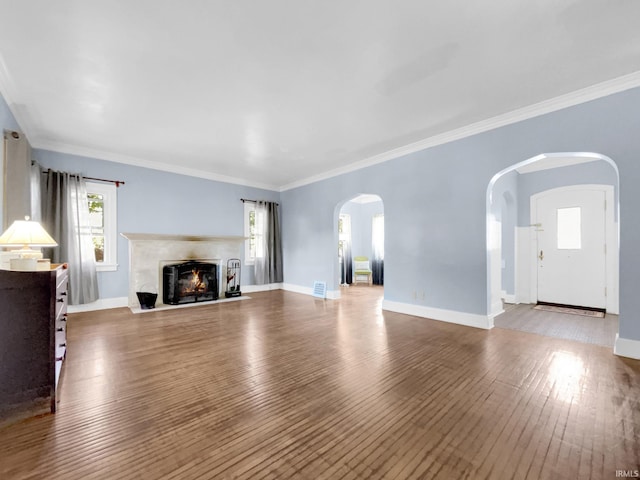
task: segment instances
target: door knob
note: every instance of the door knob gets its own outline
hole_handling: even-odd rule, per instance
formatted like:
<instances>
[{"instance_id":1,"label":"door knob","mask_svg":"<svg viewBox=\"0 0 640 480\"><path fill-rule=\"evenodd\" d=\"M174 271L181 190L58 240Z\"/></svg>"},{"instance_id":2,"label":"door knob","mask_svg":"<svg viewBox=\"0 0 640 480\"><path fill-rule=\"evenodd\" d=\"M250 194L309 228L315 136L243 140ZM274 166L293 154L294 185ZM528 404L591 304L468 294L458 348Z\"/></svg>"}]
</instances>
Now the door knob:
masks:
<instances>
[{"instance_id":1,"label":"door knob","mask_svg":"<svg viewBox=\"0 0 640 480\"><path fill-rule=\"evenodd\" d=\"M540 250L540 252L538 256L538 258L542 261L544 258L543 250Z\"/></svg>"}]
</instances>

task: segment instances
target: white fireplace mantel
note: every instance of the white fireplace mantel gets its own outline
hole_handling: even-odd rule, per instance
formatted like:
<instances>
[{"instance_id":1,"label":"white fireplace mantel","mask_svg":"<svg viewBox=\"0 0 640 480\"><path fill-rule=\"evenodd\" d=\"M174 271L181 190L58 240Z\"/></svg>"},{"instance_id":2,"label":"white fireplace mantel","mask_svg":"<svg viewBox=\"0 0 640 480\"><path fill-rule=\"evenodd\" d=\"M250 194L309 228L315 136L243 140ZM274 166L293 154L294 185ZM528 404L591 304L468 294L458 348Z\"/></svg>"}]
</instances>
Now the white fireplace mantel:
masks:
<instances>
[{"instance_id":1,"label":"white fireplace mantel","mask_svg":"<svg viewBox=\"0 0 640 480\"><path fill-rule=\"evenodd\" d=\"M121 233L121 236L131 241L147 240L168 241L192 241L196 242L217 241L236 241L241 242L249 238L248 237L240 236L213 236L195 235L173 234L140 233L139 233Z\"/></svg>"},{"instance_id":2,"label":"white fireplace mantel","mask_svg":"<svg viewBox=\"0 0 640 480\"><path fill-rule=\"evenodd\" d=\"M226 263L229 258L241 258L246 237L240 236L220 236L136 233L121 233L129 242L129 278L128 303L130 308L140 307L136 292L155 288L158 294L158 304L162 303L162 266L174 261L195 260L205 260L214 261L221 264L220 273L219 294L223 292L226 286L222 280L225 278Z\"/></svg>"}]
</instances>

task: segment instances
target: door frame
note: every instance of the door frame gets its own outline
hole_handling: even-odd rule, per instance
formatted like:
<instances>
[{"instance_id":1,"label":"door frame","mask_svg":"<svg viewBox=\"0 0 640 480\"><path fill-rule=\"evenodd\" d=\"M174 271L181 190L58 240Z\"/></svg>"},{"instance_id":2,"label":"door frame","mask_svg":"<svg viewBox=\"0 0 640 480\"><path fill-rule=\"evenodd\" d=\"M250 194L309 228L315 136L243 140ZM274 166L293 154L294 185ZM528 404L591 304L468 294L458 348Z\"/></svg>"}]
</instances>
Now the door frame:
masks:
<instances>
[{"instance_id":1,"label":"door frame","mask_svg":"<svg viewBox=\"0 0 640 480\"><path fill-rule=\"evenodd\" d=\"M615 221L614 186L601 184L582 184L559 187L539 192L530 196L530 214L531 224L529 229L530 233L530 252L529 256L530 262L530 298L533 303L537 302L538 294L537 239L536 227L537 215L537 200L547 195L569 191L592 190L604 192L606 204L605 215L605 239L606 243L605 260L605 279L607 291L606 300L606 309L608 313L619 314L619 296L618 292L619 262L618 226Z\"/></svg>"}]
</instances>

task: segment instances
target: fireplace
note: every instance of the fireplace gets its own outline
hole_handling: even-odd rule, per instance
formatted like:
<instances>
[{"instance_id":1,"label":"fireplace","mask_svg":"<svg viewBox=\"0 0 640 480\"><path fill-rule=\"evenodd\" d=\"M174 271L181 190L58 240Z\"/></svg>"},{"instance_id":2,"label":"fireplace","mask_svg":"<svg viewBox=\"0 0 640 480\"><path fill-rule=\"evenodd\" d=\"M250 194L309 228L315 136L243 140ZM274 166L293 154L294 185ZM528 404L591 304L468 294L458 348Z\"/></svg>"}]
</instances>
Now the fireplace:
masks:
<instances>
[{"instance_id":1,"label":"fireplace","mask_svg":"<svg viewBox=\"0 0 640 480\"><path fill-rule=\"evenodd\" d=\"M186 261L186 262L168 265L163 266L163 302L166 304L175 305L187 303L212 301L218 299L218 264L199 261Z\"/></svg>"}]
</instances>

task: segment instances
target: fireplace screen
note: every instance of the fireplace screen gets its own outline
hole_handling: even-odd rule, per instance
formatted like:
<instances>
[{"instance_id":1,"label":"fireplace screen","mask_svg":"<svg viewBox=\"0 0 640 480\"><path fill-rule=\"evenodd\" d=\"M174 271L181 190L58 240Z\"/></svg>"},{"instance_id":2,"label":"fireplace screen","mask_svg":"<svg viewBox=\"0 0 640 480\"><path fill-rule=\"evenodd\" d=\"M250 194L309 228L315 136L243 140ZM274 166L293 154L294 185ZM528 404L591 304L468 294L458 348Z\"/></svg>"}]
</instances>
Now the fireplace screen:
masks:
<instances>
[{"instance_id":1,"label":"fireplace screen","mask_svg":"<svg viewBox=\"0 0 640 480\"><path fill-rule=\"evenodd\" d=\"M163 303L174 305L188 303L210 301L218 299L218 271L217 264L197 261L190 261L182 263L163 266Z\"/></svg>"}]
</instances>

